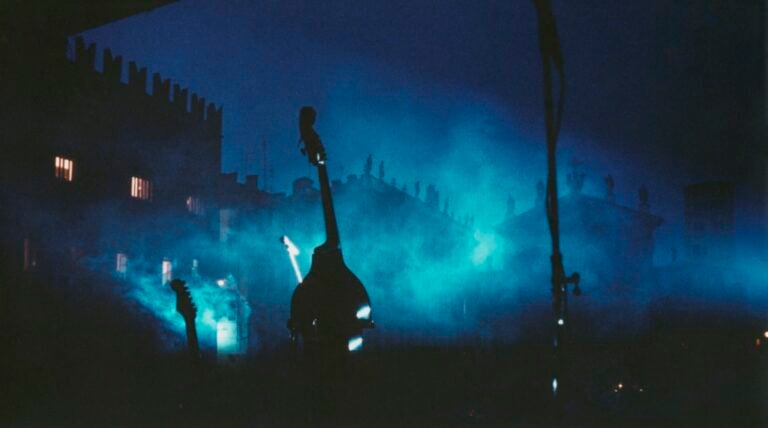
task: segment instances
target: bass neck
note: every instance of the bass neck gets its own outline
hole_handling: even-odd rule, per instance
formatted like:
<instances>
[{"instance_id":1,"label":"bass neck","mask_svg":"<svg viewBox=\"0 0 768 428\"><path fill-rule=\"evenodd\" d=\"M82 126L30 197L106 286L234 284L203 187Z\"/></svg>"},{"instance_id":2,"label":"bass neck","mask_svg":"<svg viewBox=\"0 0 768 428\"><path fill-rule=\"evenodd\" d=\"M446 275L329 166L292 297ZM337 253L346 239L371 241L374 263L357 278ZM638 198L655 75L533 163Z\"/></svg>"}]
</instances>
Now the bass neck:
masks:
<instances>
[{"instance_id":1,"label":"bass neck","mask_svg":"<svg viewBox=\"0 0 768 428\"><path fill-rule=\"evenodd\" d=\"M325 243L321 246L326 249L339 249L340 245L340 241L337 223L333 203L327 170L325 162L321 162L317 164L319 184L320 188L325 226L326 238Z\"/></svg>"}]
</instances>

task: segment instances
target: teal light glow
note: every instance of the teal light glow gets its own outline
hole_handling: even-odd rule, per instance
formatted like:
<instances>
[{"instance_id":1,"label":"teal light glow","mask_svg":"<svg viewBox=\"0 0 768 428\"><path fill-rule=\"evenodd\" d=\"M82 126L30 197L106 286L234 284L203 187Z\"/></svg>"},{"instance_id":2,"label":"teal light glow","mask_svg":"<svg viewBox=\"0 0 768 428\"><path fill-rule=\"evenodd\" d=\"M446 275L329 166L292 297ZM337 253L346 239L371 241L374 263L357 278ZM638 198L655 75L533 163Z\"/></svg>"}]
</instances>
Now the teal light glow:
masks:
<instances>
[{"instance_id":1,"label":"teal light glow","mask_svg":"<svg viewBox=\"0 0 768 428\"><path fill-rule=\"evenodd\" d=\"M217 322L216 333L216 345L218 354L234 354L239 351L238 344L237 324L227 318L224 318Z\"/></svg>"},{"instance_id":2,"label":"teal light glow","mask_svg":"<svg viewBox=\"0 0 768 428\"><path fill-rule=\"evenodd\" d=\"M497 248L496 237L494 234L481 232L480 230L476 230L473 235L477 243L474 248L471 257L472 263L476 266L483 264L494 252Z\"/></svg>"}]
</instances>

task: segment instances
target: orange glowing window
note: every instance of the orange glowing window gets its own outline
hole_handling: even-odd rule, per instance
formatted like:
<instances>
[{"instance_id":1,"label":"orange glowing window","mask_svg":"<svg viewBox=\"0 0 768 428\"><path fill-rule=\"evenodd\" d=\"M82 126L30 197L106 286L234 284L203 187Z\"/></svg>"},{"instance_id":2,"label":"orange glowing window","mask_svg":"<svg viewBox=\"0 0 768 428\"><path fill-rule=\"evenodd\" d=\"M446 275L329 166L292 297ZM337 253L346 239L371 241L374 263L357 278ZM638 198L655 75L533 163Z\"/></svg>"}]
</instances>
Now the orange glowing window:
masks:
<instances>
[{"instance_id":1,"label":"orange glowing window","mask_svg":"<svg viewBox=\"0 0 768 428\"><path fill-rule=\"evenodd\" d=\"M73 174L74 164L72 160L57 156L56 155L54 165L55 163L55 177L67 181L73 181Z\"/></svg>"},{"instance_id":2,"label":"orange glowing window","mask_svg":"<svg viewBox=\"0 0 768 428\"><path fill-rule=\"evenodd\" d=\"M152 189L151 182L146 179L135 176L131 178L131 196L138 199L147 200L151 200L152 193Z\"/></svg>"}]
</instances>

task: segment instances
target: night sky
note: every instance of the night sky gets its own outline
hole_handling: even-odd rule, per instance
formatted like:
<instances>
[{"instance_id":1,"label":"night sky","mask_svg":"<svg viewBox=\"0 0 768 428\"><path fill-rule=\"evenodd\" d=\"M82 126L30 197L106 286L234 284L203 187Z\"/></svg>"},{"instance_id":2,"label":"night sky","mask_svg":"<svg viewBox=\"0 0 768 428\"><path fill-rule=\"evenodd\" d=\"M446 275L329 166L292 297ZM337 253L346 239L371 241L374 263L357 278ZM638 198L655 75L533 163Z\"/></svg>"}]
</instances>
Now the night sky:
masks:
<instances>
[{"instance_id":1,"label":"night sky","mask_svg":"<svg viewBox=\"0 0 768 428\"><path fill-rule=\"evenodd\" d=\"M299 106L314 105L319 112L317 128L329 152L332 179L361 173L367 154L385 162L386 174L412 190L413 182L435 183L442 196L449 196L457 214L473 213L482 229L501 222L510 193L517 201L518 213L533 205L535 183L546 176L540 60L534 7L531 2L412 1L223 1L186 0L89 31L84 38L140 64L224 106L223 171L263 175L260 143L266 139L272 172L266 177L268 190L289 192L291 180L314 172L298 151L296 121ZM682 216L682 187L688 183L724 178L738 183L737 228L751 230L764 221L765 187L763 18L761 2L681 1L654 0L641 2L553 1L565 62L567 93L559 155L562 178L573 158L587 174L586 193L602 196L604 175L614 175L618 202L635 208L638 187L644 183L651 193L651 210L667 220L659 232L657 249L678 245Z\"/></svg>"}]
</instances>

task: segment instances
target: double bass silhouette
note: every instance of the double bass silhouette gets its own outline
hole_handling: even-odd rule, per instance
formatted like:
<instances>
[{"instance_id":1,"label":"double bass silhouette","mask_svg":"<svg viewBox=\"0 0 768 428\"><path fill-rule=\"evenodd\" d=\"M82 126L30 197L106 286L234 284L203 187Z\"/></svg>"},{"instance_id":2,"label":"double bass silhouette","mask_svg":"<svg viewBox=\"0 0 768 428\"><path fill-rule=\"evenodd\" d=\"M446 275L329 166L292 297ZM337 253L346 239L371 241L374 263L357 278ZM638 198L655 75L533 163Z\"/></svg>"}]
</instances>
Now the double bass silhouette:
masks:
<instances>
[{"instance_id":1,"label":"double bass silhouette","mask_svg":"<svg viewBox=\"0 0 768 428\"><path fill-rule=\"evenodd\" d=\"M326 238L324 243L314 249L311 267L307 275L294 291L291 303L291 313L288 325L294 339L298 336L302 337L305 354L314 355L335 360L343 360L348 352L357 350L362 344L362 330L373 327L370 300L362 283L349 269L345 264L340 246L340 239L333 204L327 171L325 149L313 127L316 117L316 113L313 107L302 107L300 111L299 124L301 139L304 145L302 151L308 158L309 162L317 168L323 209Z\"/></svg>"}]
</instances>

